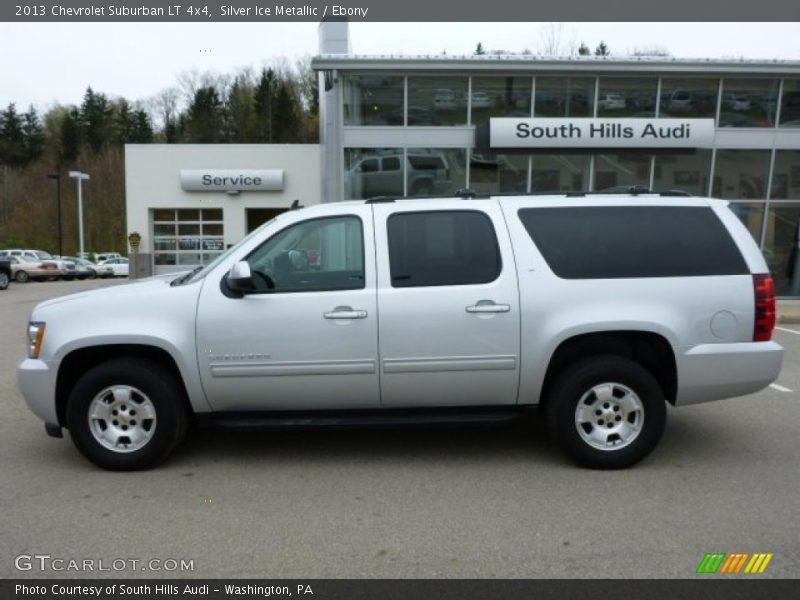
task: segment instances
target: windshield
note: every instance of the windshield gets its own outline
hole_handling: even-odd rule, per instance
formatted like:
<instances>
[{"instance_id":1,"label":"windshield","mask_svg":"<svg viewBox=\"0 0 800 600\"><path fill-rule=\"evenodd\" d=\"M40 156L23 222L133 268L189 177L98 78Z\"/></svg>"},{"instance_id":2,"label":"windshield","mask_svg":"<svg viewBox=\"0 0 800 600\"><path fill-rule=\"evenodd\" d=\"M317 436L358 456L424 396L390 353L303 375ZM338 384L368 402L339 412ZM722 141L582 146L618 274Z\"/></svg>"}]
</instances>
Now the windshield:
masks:
<instances>
[{"instance_id":1,"label":"windshield","mask_svg":"<svg viewBox=\"0 0 800 600\"><path fill-rule=\"evenodd\" d=\"M275 217L260 226L229 248L215 259L206 265L197 267L192 271L172 281L172 285L179 285L193 282L201 279L218 265L229 257L232 253L236 251L252 237L260 232L269 225L275 221L277 217Z\"/></svg>"}]
</instances>

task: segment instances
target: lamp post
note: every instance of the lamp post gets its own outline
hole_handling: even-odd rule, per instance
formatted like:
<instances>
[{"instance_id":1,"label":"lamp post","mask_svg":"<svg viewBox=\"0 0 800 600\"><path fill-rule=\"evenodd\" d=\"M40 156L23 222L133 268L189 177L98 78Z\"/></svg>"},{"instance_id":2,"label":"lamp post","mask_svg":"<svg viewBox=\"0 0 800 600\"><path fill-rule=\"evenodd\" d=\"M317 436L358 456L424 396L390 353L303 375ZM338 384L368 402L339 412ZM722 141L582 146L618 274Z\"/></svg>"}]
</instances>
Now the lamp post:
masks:
<instances>
[{"instance_id":1,"label":"lamp post","mask_svg":"<svg viewBox=\"0 0 800 600\"><path fill-rule=\"evenodd\" d=\"M62 228L61 205L61 196L60 173L56 171L56 173L47 175L48 178L56 181L57 199L57 216L58 238L58 252L59 256L63 256Z\"/></svg>"},{"instance_id":2,"label":"lamp post","mask_svg":"<svg viewBox=\"0 0 800 600\"><path fill-rule=\"evenodd\" d=\"M79 234L79 258L84 259L84 242L83 219L82 192L82 185L83 181L87 181L91 178L89 174L78 171L69 171L69 177L76 179L77 183L78 201L78 212Z\"/></svg>"}]
</instances>

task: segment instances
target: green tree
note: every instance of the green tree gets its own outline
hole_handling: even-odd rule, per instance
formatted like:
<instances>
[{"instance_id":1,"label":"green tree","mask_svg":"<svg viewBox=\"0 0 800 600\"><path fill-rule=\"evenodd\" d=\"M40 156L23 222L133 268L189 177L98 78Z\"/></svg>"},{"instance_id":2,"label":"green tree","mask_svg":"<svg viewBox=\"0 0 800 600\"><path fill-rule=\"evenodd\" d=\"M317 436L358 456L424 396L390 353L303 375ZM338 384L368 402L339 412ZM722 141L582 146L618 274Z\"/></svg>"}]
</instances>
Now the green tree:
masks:
<instances>
[{"instance_id":1,"label":"green tree","mask_svg":"<svg viewBox=\"0 0 800 600\"><path fill-rule=\"evenodd\" d=\"M32 104L23 116L23 122L22 126L24 139L24 151L27 164L38 160L42 156L45 140L44 128L38 115Z\"/></svg>"},{"instance_id":2,"label":"green tree","mask_svg":"<svg viewBox=\"0 0 800 600\"><path fill-rule=\"evenodd\" d=\"M134 111L132 119L132 125L130 142L141 144L152 143L154 136L153 126L149 115L145 110L140 108Z\"/></svg>"},{"instance_id":3,"label":"green tree","mask_svg":"<svg viewBox=\"0 0 800 600\"><path fill-rule=\"evenodd\" d=\"M23 166L27 161L25 146L25 138L23 128L23 122L16 110L15 104L11 103L2 113L0 117L0 156L0 163L13 167Z\"/></svg>"},{"instance_id":4,"label":"green tree","mask_svg":"<svg viewBox=\"0 0 800 600\"><path fill-rule=\"evenodd\" d=\"M594 54L597 56L601 56L605 57L610 55L610 51L608 47L604 41L601 41L595 50Z\"/></svg>"},{"instance_id":5,"label":"green tree","mask_svg":"<svg viewBox=\"0 0 800 600\"><path fill-rule=\"evenodd\" d=\"M226 131L226 140L235 143L247 143L255 141L256 135L254 96L253 89L244 75L239 75L234 80L229 90L225 105Z\"/></svg>"},{"instance_id":6,"label":"green tree","mask_svg":"<svg viewBox=\"0 0 800 600\"><path fill-rule=\"evenodd\" d=\"M118 101L113 108L112 131L111 139L114 144L119 145L123 145L131 141L133 130L133 113L127 100L123 98Z\"/></svg>"},{"instance_id":7,"label":"green tree","mask_svg":"<svg viewBox=\"0 0 800 600\"><path fill-rule=\"evenodd\" d=\"M486 52L481 42L478 42L478 43L474 52L474 55L484 55L487 53Z\"/></svg>"},{"instance_id":8,"label":"green tree","mask_svg":"<svg viewBox=\"0 0 800 600\"><path fill-rule=\"evenodd\" d=\"M298 103L289 82L282 80L278 85L275 97L275 104L273 114L274 119L272 127L274 134L274 142L281 143L296 142L301 138L300 127L300 117Z\"/></svg>"},{"instance_id":9,"label":"green tree","mask_svg":"<svg viewBox=\"0 0 800 600\"><path fill-rule=\"evenodd\" d=\"M583 56L587 56L591 55L591 51L590 48L584 43L582 41L578 49L578 55Z\"/></svg>"},{"instance_id":10,"label":"green tree","mask_svg":"<svg viewBox=\"0 0 800 600\"><path fill-rule=\"evenodd\" d=\"M200 88L196 91L192 102L186 114L184 133L187 141L191 143L217 143L221 141L224 127L224 117L223 106L216 89L210 86Z\"/></svg>"},{"instance_id":11,"label":"green tree","mask_svg":"<svg viewBox=\"0 0 800 600\"><path fill-rule=\"evenodd\" d=\"M68 164L76 161L80 151L81 132L80 131L80 115L77 107L71 107L62 117L59 134L60 138L60 144L59 161Z\"/></svg>"},{"instance_id":12,"label":"green tree","mask_svg":"<svg viewBox=\"0 0 800 600\"><path fill-rule=\"evenodd\" d=\"M277 77L273 69L263 69L256 87L254 95L254 105L256 121L255 141L265 143L273 142L273 110L277 81Z\"/></svg>"},{"instance_id":13,"label":"green tree","mask_svg":"<svg viewBox=\"0 0 800 600\"><path fill-rule=\"evenodd\" d=\"M105 94L95 92L88 86L80 111L80 123L84 139L93 153L98 154L109 140L111 132L112 109Z\"/></svg>"}]
</instances>

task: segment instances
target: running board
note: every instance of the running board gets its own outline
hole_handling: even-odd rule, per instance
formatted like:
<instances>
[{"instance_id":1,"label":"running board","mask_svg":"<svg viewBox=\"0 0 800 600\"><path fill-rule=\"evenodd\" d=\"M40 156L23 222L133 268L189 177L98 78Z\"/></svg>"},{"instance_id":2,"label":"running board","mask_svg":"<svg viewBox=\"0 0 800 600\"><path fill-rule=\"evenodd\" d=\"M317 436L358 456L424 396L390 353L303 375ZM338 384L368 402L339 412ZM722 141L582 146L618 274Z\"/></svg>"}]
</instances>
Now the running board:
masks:
<instances>
[{"instance_id":1,"label":"running board","mask_svg":"<svg viewBox=\"0 0 800 600\"><path fill-rule=\"evenodd\" d=\"M439 427L473 425L501 425L518 420L530 413L522 407L500 409L492 408L467 408L428 410L382 409L371 411L358 410L346 411L262 412L238 413L213 413L197 414L198 424L224 429L242 431L250 430L261 431L292 429L392 428L407 427Z\"/></svg>"}]
</instances>

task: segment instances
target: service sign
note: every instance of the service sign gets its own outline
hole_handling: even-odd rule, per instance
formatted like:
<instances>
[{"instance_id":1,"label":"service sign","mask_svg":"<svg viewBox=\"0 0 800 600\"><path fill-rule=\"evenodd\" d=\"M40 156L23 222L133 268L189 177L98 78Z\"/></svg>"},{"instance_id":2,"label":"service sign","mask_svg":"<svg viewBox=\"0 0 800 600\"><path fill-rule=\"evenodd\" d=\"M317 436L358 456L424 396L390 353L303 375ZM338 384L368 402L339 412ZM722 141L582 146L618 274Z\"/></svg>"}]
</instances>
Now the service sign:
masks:
<instances>
[{"instance_id":1,"label":"service sign","mask_svg":"<svg viewBox=\"0 0 800 600\"><path fill-rule=\"evenodd\" d=\"M226 169L222 170L213 170L194 169L180 171L181 188L186 191L219 191L232 192L255 191L279 191L283 189L284 177L284 171L280 169L262 170L243 169L239 170Z\"/></svg>"},{"instance_id":2,"label":"service sign","mask_svg":"<svg viewBox=\"0 0 800 600\"><path fill-rule=\"evenodd\" d=\"M490 145L491 149L514 148L708 148L713 147L715 131L714 119L646 118L490 118Z\"/></svg>"}]
</instances>

